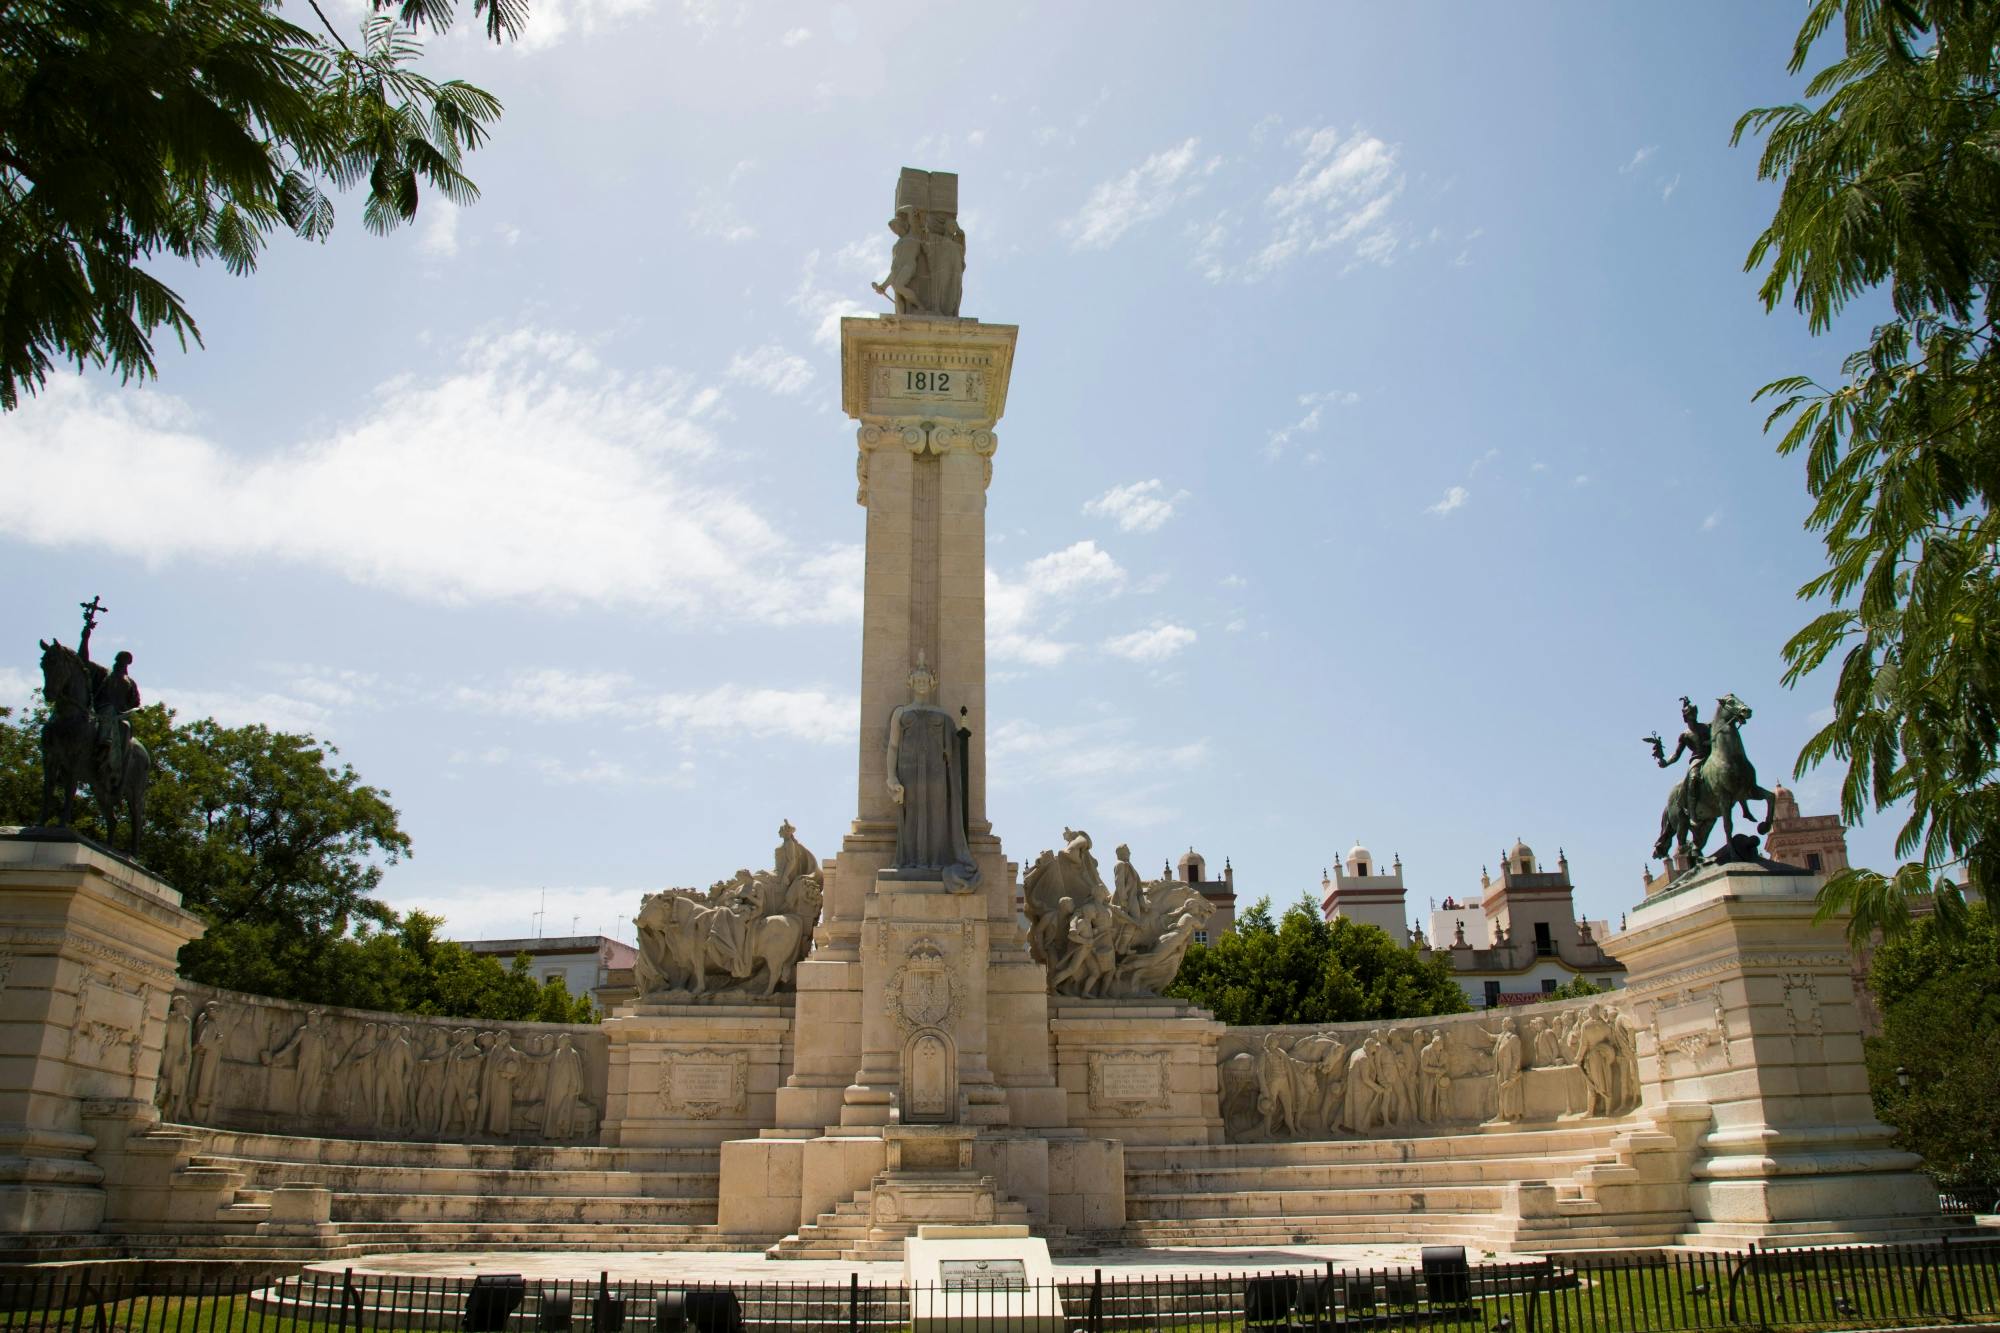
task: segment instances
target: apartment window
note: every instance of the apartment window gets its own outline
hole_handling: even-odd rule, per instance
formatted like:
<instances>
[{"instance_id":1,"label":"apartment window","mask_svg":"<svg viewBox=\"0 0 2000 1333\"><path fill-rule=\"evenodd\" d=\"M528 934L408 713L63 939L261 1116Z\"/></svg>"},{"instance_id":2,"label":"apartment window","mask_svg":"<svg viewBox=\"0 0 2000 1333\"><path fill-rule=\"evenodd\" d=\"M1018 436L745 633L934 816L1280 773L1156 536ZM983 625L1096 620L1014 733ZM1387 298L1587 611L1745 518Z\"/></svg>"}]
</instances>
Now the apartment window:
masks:
<instances>
[{"instance_id":1,"label":"apartment window","mask_svg":"<svg viewBox=\"0 0 2000 1333\"><path fill-rule=\"evenodd\" d=\"M1546 978L1541 981L1541 989L1544 994L1551 994L1555 992L1558 983L1552 978Z\"/></svg>"},{"instance_id":2,"label":"apartment window","mask_svg":"<svg viewBox=\"0 0 2000 1333\"><path fill-rule=\"evenodd\" d=\"M1822 868L1822 859L1819 853L1807 853L1806 860L1808 870L1814 873L1820 872Z\"/></svg>"},{"instance_id":3,"label":"apartment window","mask_svg":"<svg viewBox=\"0 0 2000 1333\"><path fill-rule=\"evenodd\" d=\"M1544 921L1534 922L1534 927L1536 950L1537 956L1551 956L1555 953L1555 949L1549 924Z\"/></svg>"},{"instance_id":4,"label":"apartment window","mask_svg":"<svg viewBox=\"0 0 2000 1333\"><path fill-rule=\"evenodd\" d=\"M1208 932L1205 930L1197 930L1194 936L1195 943L1208 944Z\"/></svg>"},{"instance_id":5,"label":"apartment window","mask_svg":"<svg viewBox=\"0 0 2000 1333\"><path fill-rule=\"evenodd\" d=\"M1500 1002L1501 984L1498 980L1486 980L1484 984L1485 1004L1488 1009L1498 1007Z\"/></svg>"}]
</instances>

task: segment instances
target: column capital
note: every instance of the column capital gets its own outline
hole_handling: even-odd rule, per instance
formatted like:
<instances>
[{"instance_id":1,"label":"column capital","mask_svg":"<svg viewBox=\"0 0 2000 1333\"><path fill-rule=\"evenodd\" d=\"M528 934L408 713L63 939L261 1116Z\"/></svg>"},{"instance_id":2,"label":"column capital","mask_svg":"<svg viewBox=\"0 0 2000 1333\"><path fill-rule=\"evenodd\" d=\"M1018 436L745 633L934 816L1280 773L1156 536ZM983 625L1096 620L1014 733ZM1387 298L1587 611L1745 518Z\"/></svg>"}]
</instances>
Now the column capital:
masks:
<instances>
[{"instance_id":1,"label":"column capital","mask_svg":"<svg viewBox=\"0 0 2000 1333\"><path fill-rule=\"evenodd\" d=\"M876 317L847 317L841 321L843 411L864 423L908 419L943 424L989 427L1004 414L1018 327L956 318L887 315Z\"/></svg>"}]
</instances>

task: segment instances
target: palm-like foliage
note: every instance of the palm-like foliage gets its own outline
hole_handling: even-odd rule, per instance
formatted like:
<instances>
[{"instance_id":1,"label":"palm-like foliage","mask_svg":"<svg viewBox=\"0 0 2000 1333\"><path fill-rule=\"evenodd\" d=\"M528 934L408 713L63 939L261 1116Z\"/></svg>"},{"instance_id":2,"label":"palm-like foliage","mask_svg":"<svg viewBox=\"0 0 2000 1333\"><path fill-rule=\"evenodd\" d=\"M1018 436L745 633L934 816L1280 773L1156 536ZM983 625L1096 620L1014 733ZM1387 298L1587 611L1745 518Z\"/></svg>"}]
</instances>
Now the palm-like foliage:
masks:
<instances>
[{"instance_id":1,"label":"palm-like foliage","mask_svg":"<svg viewBox=\"0 0 2000 1333\"><path fill-rule=\"evenodd\" d=\"M1841 813L1852 824L1870 811L1907 801L1895 873L1851 870L1826 886L1822 911L1851 910L1854 936L1905 927L1910 896L1933 892L1943 921L1961 915L1963 881L1990 891L2000 867L2000 570L2000 525L1992 509L2000 478L2000 362L1994 301L2000 258L2000 6L1989 0L1815 0L1792 52L1794 73L1837 31L1844 53L1807 84L1808 103L1750 111L1735 128L1766 135L1759 175L1784 183L1774 219L1753 247L1746 267L1765 269L1761 295L1770 308L1788 296L1818 333L1855 297L1886 289L1892 314L1844 364L1842 382L1829 388L1802 377L1779 380L1760 392L1776 401L1766 428L1782 428L1781 453L1803 452L1813 506L1808 524L1823 534L1829 566L1800 595L1830 605L1785 645L1789 683L1837 659L1833 719L1800 754L1799 772L1828 759L1846 762Z\"/></svg>"},{"instance_id":2,"label":"palm-like foliage","mask_svg":"<svg viewBox=\"0 0 2000 1333\"><path fill-rule=\"evenodd\" d=\"M261 0L18 0L0 8L0 407L11 409L61 361L111 365L127 379L155 374L153 338L162 325L184 345L200 331L179 295L145 268L158 255L222 262L232 273L250 272L271 230L281 226L306 239L324 238L335 223L331 192L365 186L364 223L382 233L415 216L423 188L464 203L478 195L462 168L463 154L481 145L502 108L492 95L460 80L437 82L418 71L417 26L444 27L453 15L450 0L381 3L354 50L341 37L294 25ZM475 0L495 39L516 34L526 16L522 0Z\"/></svg>"}]
</instances>

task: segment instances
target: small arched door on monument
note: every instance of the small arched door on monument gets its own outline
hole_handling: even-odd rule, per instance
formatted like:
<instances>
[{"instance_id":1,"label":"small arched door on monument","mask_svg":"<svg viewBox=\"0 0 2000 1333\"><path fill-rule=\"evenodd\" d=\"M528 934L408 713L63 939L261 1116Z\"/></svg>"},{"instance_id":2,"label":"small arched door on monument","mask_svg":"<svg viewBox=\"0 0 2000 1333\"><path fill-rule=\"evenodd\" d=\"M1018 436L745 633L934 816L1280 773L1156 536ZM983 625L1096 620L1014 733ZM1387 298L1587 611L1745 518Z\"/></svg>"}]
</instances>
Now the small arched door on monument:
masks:
<instances>
[{"instance_id":1,"label":"small arched door on monument","mask_svg":"<svg viewBox=\"0 0 2000 1333\"><path fill-rule=\"evenodd\" d=\"M903 1118L906 1123L946 1124L955 1122L956 1095L955 1084L955 1063L949 1039L938 1031L924 1031L913 1034L905 1049L903 1080Z\"/></svg>"}]
</instances>

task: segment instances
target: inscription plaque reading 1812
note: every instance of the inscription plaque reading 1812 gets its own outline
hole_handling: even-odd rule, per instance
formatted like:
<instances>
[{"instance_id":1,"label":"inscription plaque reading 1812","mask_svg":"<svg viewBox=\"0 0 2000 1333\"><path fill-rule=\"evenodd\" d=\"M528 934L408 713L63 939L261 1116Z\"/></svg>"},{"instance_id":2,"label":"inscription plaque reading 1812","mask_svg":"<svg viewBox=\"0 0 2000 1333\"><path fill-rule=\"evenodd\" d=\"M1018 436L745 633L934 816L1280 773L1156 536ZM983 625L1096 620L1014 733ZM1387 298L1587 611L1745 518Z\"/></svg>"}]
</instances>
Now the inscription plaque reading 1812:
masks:
<instances>
[{"instance_id":1,"label":"inscription plaque reading 1812","mask_svg":"<svg viewBox=\"0 0 2000 1333\"><path fill-rule=\"evenodd\" d=\"M945 1259L939 1262L941 1283L945 1290L1028 1290L1024 1261L1016 1259L964 1260Z\"/></svg>"}]
</instances>

